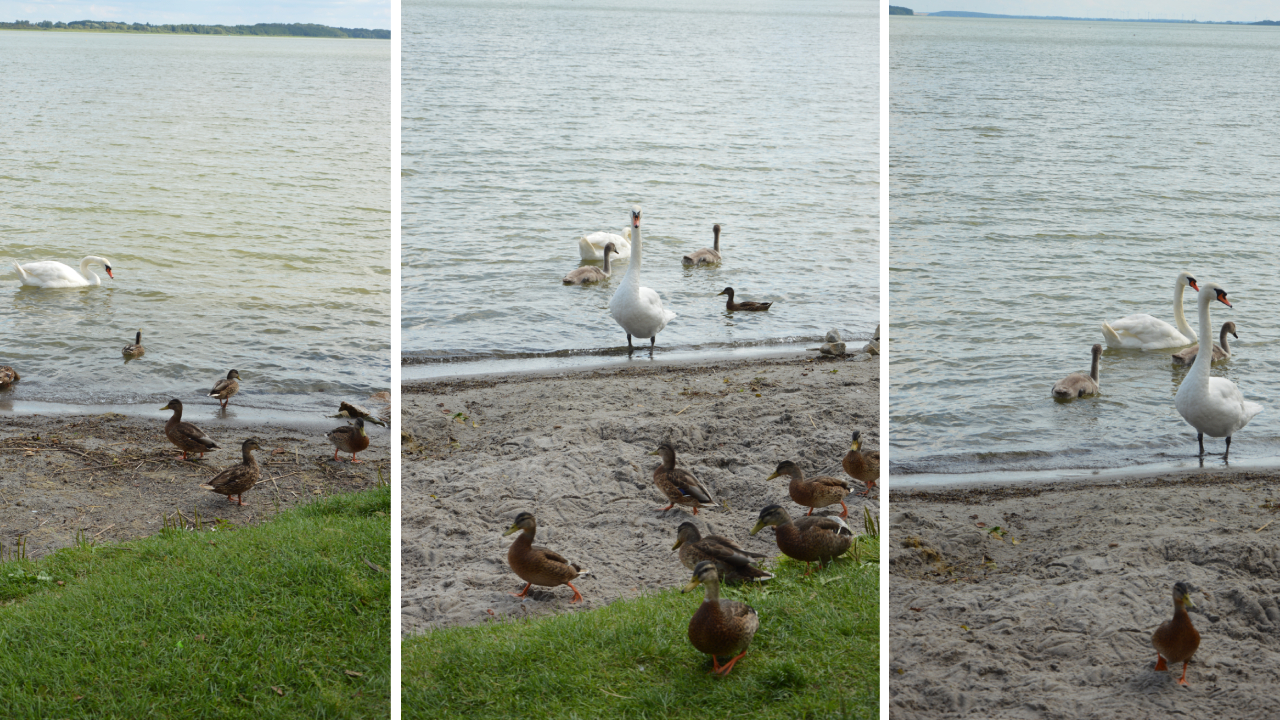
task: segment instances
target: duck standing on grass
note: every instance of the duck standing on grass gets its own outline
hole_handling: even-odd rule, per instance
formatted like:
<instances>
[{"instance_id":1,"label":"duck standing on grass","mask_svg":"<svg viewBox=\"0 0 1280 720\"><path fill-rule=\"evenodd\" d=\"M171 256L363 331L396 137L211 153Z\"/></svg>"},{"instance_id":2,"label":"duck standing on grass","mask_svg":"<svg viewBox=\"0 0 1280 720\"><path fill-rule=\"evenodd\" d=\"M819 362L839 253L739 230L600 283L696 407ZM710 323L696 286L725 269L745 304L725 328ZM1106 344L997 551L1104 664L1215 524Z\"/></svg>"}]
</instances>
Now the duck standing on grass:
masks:
<instances>
[{"instance_id":1,"label":"duck standing on grass","mask_svg":"<svg viewBox=\"0 0 1280 720\"><path fill-rule=\"evenodd\" d=\"M1193 625L1185 607L1195 607L1189 595L1190 589L1186 583L1179 581L1173 587L1174 614L1172 618L1162 623L1152 635L1152 645L1157 650L1158 658L1154 671L1166 671L1168 667L1166 661L1171 664L1179 662L1183 662L1183 671L1178 683L1187 686L1186 677L1187 665L1198 648L1200 641L1200 635Z\"/></svg>"},{"instance_id":2,"label":"duck standing on grass","mask_svg":"<svg viewBox=\"0 0 1280 720\"><path fill-rule=\"evenodd\" d=\"M548 587L567 585L574 593L571 603L582 602L582 595L571 581L590 572L573 563L550 549L532 544L537 528L535 517L530 512L520 512L513 524L503 535L507 536L519 531L523 531L508 549L507 558L510 568L528 584L519 594L511 593L514 597L525 598L533 584Z\"/></svg>"},{"instance_id":3,"label":"duck standing on grass","mask_svg":"<svg viewBox=\"0 0 1280 720\"><path fill-rule=\"evenodd\" d=\"M798 504L810 508L806 515L811 515L814 509L828 506L838 502L843 507L839 517L848 517L848 509L843 501L844 497L850 493L851 489L848 483L837 478L824 476L806 479L801 468L795 462L787 460L779 463L774 473L765 480L771 480L783 475L790 476L789 491L790 498Z\"/></svg>"},{"instance_id":4,"label":"duck standing on grass","mask_svg":"<svg viewBox=\"0 0 1280 720\"><path fill-rule=\"evenodd\" d=\"M810 562L817 561L820 567L849 550L853 540L852 530L839 518L831 516L806 516L793 521L782 507L776 504L767 506L760 511L758 521L749 534L754 535L767 525L775 526L775 540L778 547L784 554L794 559L806 562L806 576L811 572Z\"/></svg>"},{"instance_id":5,"label":"duck standing on grass","mask_svg":"<svg viewBox=\"0 0 1280 720\"><path fill-rule=\"evenodd\" d=\"M243 501L243 492L252 489L261 477L261 469L251 451L261 449L259 441L255 437L244 441L242 445L242 464L232 466L217 474L207 484L203 484L199 487L227 496L228 502L238 502L241 506L246 505ZM237 500L232 499L232 495L237 496Z\"/></svg>"},{"instance_id":6,"label":"duck standing on grass","mask_svg":"<svg viewBox=\"0 0 1280 720\"><path fill-rule=\"evenodd\" d=\"M719 572L721 580L727 583L770 580L773 575L752 565L753 559L763 559L765 555L748 551L730 539L719 535L710 535L702 537L695 523L686 521L679 526L676 541L671 550L680 549L679 556L681 563L687 568L694 571L701 562L712 562Z\"/></svg>"},{"instance_id":7,"label":"duck standing on grass","mask_svg":"<svg viewBox=\"0 0 1280 720\"><path fill-rule=\"evenodd\" d=\"M173 414L165 426L165 434L171 442L182 450L182 459L186 460L189 452L199 452L202 459L204 453L220 447L207 434L191 423L181 421L183 406L180 400L175 398L169 401L161 410L173 410Z\"/></svg>"},{"instance_id":8,"label":"duck standing on grass","mask_svg":"<svg viewBox=\"0 0 1280 720\"><path fill-rule=\"evenodd\" d=\"M335 446L333 461L340 463L341 459L337 456L339 451L352 453L351 462L356 463L364 462L355 458L355 453L365 450L369 446L370 440L365 430L365 423L363 417L357 417L354 425L346 425L334 429L326 434L326 438Z\"/></svg>"},{"instance_id":9,"label":"duck standing on grass","mask_svg":"<svg viewBox=\"0 0 1280 720\"><path fill-rule=\"evenodd\" d=\"M722 677L727 675L738 660L744 656L759 626L759 619L755 610L747 604L731 600L719 600L719 580L715 565L709 561L699 563L694 570L693 578L681 592L690 592L700 584L705 587L705 598L689 623L688 636L692 645L701 652L711 655L713 660L713 673ZM731 657L723 667L719 663L719 657Z\"/></svg>"},{"instance_id":10,"label":"duck standing on grass","mask_svg":"<svg viewBox=\"0 0 1280 720\"><path fill-rule=\"evenodd\" d=\"M237 393L239 388L238 381L240 377L237 370L233 369L228 372L225 379L218 380L208 394L208 397L212 397L218 400L224 410L226 409L229 399Z\"/></svg>"},{"instance_id":11,"label":"duck standing on grass","mask_svg":"<svg viewBox=\"0 0 1280 720\"><path fill-rule=\"evenodd\" d=\"M865 484L865 491L859 494L869 496L871 490L875 489L880 475L880 469L879 465L880 455L879 451L870 451L863 453L861 449L860 431L852 431L852 443L849 450L842 460L842 466L846 473Z\"/></svg>"},{"instance_id":12,"label":"duck standing on grass","mask_svg":"<svg viewBox=\"0 0 1280 720\"><path fill-rule=\"evenodd\" d=\"M676 458L674 447L671 443L665 442L649 455L662 455L663 463L653 471L654 482L670 501L669 505L659 511L670 510L676 503L692 507L694 516L698 514L698 507L716 507L709 493L692 473L682 468L675 468Z\"/></svg>"}]
</instances>

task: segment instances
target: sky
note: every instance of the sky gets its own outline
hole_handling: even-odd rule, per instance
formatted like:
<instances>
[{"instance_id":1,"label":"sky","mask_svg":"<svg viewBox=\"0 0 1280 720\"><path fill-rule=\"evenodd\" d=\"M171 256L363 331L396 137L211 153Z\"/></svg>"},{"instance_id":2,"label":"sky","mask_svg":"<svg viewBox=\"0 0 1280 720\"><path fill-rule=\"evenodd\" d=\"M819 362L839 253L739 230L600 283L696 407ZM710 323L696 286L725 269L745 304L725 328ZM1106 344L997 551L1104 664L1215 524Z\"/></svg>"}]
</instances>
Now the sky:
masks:
<instances>
[{"instance_id":1,"label":"sky","mask_svg":"<svg viewBox=\"0 0 1280 720\"><path fill-rule=\"evenodd\" d=\"M1280 4L1274 0L1243 0L1239 1L1215 0L1133 0L1126 2L1098 0L892 0L892 4L904 6L920 12L936 12L950 10L1015 15L1117 18L1152 18L1223 21L1237 21L1280 20Z\"/></svg>"},{"instance_id":2,"label":"sky","mask_svg":"<svg viewBox=\"0 0 1280 720\"><path fill-rule=\"evenodd\" d=\"M315 23L327 26L391 30L390 0L107 0L100 2L77 0L40 0L31 2L0 0L0 19L11 22L16 20L43 21L104 20L158 24L181 23L230 25L264 23Z\"/></svg>"}]
</instances>

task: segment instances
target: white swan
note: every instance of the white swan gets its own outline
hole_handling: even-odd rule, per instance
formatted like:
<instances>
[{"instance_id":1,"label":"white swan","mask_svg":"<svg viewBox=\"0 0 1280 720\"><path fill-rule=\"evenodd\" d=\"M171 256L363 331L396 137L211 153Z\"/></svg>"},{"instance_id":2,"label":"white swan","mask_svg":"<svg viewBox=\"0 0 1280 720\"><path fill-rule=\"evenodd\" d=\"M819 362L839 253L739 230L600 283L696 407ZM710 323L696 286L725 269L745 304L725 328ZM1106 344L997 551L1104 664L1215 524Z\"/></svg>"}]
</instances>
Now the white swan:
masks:
<instances>
[{"instance_id":1,"label":"white swan","mask_svg":"<svg viewBox=\"0 0 1280 720\"><path fill-rule=\"evenodd\" d=\"M1261 405L1244 400L1241 392L1235 384L1223 377L1210 377L1210 367L1213 357L1209 305L1214 298L1230 307L1226 292L1215 283L1206 283L1199 291L1198 300L1200 335L1200 347L1195 361L1176 393L1175 406L1184 419L1197 430L1201 457L1204 453L1203 436L1226 437L1226 451L1223 456L1225 461L1229 453L1232 435L1264 409Z\"/></svg>"},{"instance_id":2,"label":"white swan","mask_svg":"<svg viewBox=\"0 0 1280 720\"><path fill-rule=\"evenodd\" d=\"M579 241L580 256L582 260L604 260L603 247L610 242L614 243L617 252L624 257L619 258L625 260L631 254L631 228L625 228L622 235L600 231L582 236Z\"/></svg>"},{"instance_id":3,"label":"white swan","mask_svg":"<svg viewBox=\"0 0 1280 720\"><path fill-rule=\"evenodd\" d=\"M102 285L99 276L88 269L91 263L101 264L105 269L108 276L114 279L110 262L105 258L97 256L87 256L80 262L79 273L65 264L55 261L43 261L20 265L16 262L12 263L24 285L46 288L61 288Z\"/></svg>"},{"instance_id":4,"label":"white swan","mask_svg":"<svg viewBox=\"0 0 1280 720\"><path fill-rule=\"evenodd\" d=\"M1195 343L1198 337L1186 321L1183 309L1183 294L1185 286L1189 285L1194 289L1199 290L1195 280L1188 272L1181 272L1175 282L1174 301L1174 315L1177 328L1148 314L1134 314L1102 325L1103 334L1108 347L1150 350L1178 347Z\"/></svg>"},{"instance_id":5,"label":"white swan","mask_svg":"<svg viewBox=\"0 0 1280 720\"><path fill-rule=\"evenodd\" d=\"M631 210L632 228L631 261L620 285L612 297L609 306L612 317L627 332L629 348L633 347L632 336L651 339L651 349L656 341L656 336L676 314L663 308L661 299L654 290L640 285L641 255L641 208L637 205Z\"/></svg>"}]
</instances>

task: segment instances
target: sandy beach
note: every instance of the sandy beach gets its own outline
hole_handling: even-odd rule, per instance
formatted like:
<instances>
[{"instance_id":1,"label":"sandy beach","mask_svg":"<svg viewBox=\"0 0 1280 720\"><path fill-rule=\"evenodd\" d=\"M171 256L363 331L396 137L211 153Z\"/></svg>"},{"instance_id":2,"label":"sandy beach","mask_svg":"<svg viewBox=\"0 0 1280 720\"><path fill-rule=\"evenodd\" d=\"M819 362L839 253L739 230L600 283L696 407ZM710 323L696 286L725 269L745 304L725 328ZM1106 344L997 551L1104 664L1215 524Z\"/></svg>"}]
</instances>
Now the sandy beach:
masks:
<instances>
[{"instance_id":1,"label":"sandy beach","mask_svg":"<svg viewBox=\"0 0 1280 720\"><path fill-rule=\"evenodd\" d=\"M845 477L840 465L854 429L862 430L865 450L879 448L879 362L809 356L682 364L640 363L628 368L416 382L403 386L402 616L406 633L503 617L587 610L649 590L683 584L690 576L671 549L679 523L693 519L702 531L728 535L752 550L778 555L771 528L749 537L760 508L779 502L795 517L803 511L789 500L784 480L765 481L781 460L795 460L807 474ZM538 520L537 542L592 570L576 584L585 601L571 605L569 588L534 588L526 601L511 596L525 585L506 564L506 550L514 538L501 536L521 510L532 512ZM703 509L695 518L685 506L660 511L668 502L651 480L659 458L647 455L666 439L675 444L678 465L694 472L722 507ZM863 504L878 514L878 492L869 501L853 494L847 498L852 528L860 532ZM850 478L855 493L863 486Z\"/></svg>"},{"instance_id":2,"label":"sandy beach","mask_svg":"<svg viewBox=\"0 0 1280 720\"><path fill-rule=\"evenodd\" d=\"M388 430L368 423L371 447L357 455L362 463L332 462L334 448L326 439L325 432L347 421L308 416L295 422L284 421L231 427L199 423L222 447L193 462L179 460L179 452L164 435L164 419L108 413L95 415L13 415L0 419L0 540L9 551L25 537L27 557L39 557L76 542L77 537L98 542L126 540L153 534L180 510L189 527L198 510L202 524L222 522L240 525L260 522L282 511L325 495L368 488L378 483L378 471L389 480ZM244 495L245 506L228 503L226 497L197 487L223 469L241 461L240 444L247 437L261 438L262 449L254 453L265 473L261 481ZM361 398L375 414L385 407Z\"/></svg>"},{"instance_id":3,"label":"sandy beach","mask_svg":"<svg viewBox=\"0 0 1280 720\"><path fill-rule=\"evenodd\" d=\"M891 717L902 720L962 717L1003 718L1062 718L1275 717L1280 701L1280 499L1280 473L1218 470L1107 482L891 493L889 519L891 570ZM1195 607L1189 613L1202 638L1187 675L1189 688L1176 685L1181 664L1172 672L1156 672L1151 632L1172 615L1171 585L1180 580L1190 583Z\"/></svg>"}]
</instances>

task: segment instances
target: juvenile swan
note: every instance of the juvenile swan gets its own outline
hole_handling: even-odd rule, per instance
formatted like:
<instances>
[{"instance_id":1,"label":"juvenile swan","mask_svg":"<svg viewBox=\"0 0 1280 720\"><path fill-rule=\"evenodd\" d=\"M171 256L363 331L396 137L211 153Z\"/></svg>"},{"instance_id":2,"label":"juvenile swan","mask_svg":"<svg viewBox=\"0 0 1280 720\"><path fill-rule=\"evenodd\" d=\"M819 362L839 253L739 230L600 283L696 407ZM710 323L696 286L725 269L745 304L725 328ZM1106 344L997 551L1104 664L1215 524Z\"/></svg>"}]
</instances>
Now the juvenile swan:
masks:
<instances>
[{"instance_id":1,"label":"juvenile swan","mask_svg":"<svg viewBox=\"0 0 1280 720\"><path fill-rule=\"evenodd\" d=\"M1219 344L1214 347L1213 362L1217 362L1231 357L1231 353L1227 339L1228 332L1238 339L1236 332L1236 324L1232 321L1227 321L1221 327ZM1199 346L1197 345L1181 351L1172 355L1173 363L1183 365L1191 365L1198 354Z\"/></svg>"},{"instance_id":2,"label":"juvenile swan","mask_svg":"<svg viewBox=\"0 0 1280 720\"><path fill-rule=\"evenodd\" d=\"M1090 374L1073 373L1055 383L1052 389L1053 397L1062 399L1075 398L1095 394L1099 391L1099 372L1102 349L1101 344L1094 344L1092 348L1092 362Z\"/></svg>"},{"instance_id":3,"label":"juvenile swan","mask_svg":"<svg viewBox=\"0 0 1280 720\"><path fill-rule=\"evenodd\" d=\"M1210 365L1212 361L1211 332L1209 303L1216 299L1231 308L1225 290L1213 283L1207 283L1199 290L1198 301L1200 332L1200 347L1198 355L1189 372L1179 387L1175 397L1175 406L1184 419L1196 429L1201 458L1204 454L1203 436L1226 437L1226 450L1223 455L1224 461L1228 458L1232 435L1264 409L1261 405L1245 400L1237 386L1225 378L1210 376Z\"/></svg>"},{"instance_id":4,"label":"juvenile swan","mask_svg":"<svg viewBox=\"0 0 1280 720\"><path fill-rule=\"evenodd\" d=\"M610 262L610 255L618 254L614 242L609 242L605 244L603 252L604 258L603 270L593 266L580 267L572 271L562 279L562 283L569 285L578 285L603 281L611 275Z\"/></svg>"},{"instance_id":5,"label":"juvenile swan","mask_svg":"<svg viewBox=\"0 0 1280 720\"><path fill-rule=\"evenodd\" d=\"M1187 272L1181 272L1175 282L1173 305L1176 328L1148 314L1134 314L1102 325L1102 330L1107 347L1152 350L1184 346L1198 341L1196 334L1187 323L1183 310L1183 296L1186 285L1199 290L1196 280Z\"/></svg>"},{"instance_id":6,"label":"juvenile swan","mask_svg":"<svg viewBox=\"0 0 1280 720\"><path fill-rule=\"evenodd\" d=\"M717 263L722 259L719 251L719 247L721 227L718 223L713 226L714 239L713 242L713 249L705 248L700 249L688 255L683 256L682 261L682 265L689 266L698 266Z\"/></svg>"}]
</instances>

